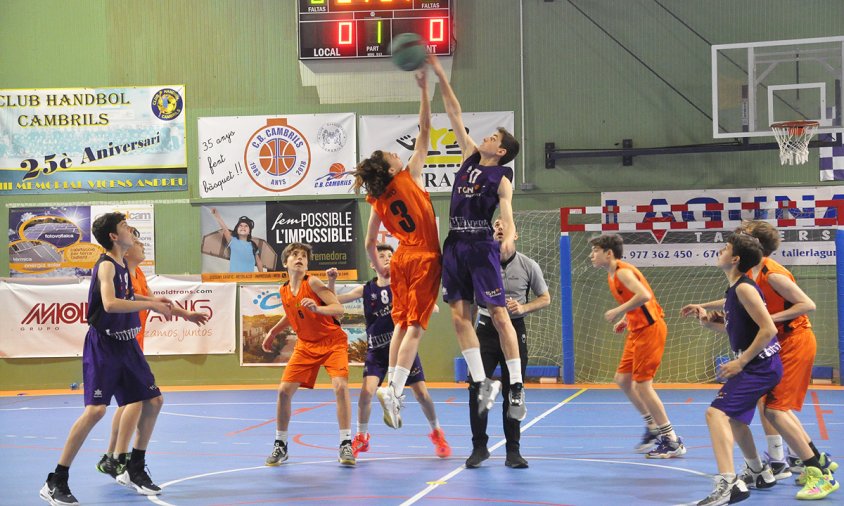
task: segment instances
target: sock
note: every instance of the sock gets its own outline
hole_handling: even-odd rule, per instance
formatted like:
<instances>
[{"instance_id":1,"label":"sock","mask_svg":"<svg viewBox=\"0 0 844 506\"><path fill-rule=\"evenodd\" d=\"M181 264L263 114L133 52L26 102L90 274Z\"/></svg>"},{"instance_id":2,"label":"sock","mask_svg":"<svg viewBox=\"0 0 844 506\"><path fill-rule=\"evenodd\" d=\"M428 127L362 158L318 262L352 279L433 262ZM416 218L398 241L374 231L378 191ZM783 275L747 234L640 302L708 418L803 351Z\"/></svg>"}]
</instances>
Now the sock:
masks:
<instances>
[{"instance_id":1,"label":"sock","mask_svg":"<svg viewBox=\"0 0 844 506\"><path fill-rule=\"evenodd\" d=\"M395 367L388 367L386 381L387 381L387 385L389 385L393 378L395 370Z\"/></svg>"},{"instance_id":2,"label":"sock","mask_svg":"<svg viewBox=\"0 0 844 506\"><path fill-rule=\"evenodd\" d=\"M58 464L55 469L54 474L57 475L64 476L68 476L69 474L69 466L65 466Z\"/></svg>"},{"instance_id":3,"label":"sock","mask_svg":"<svg viewBox=\"0 0 844 506\"><path fill-rule=\"evenodd\" d=\"M808 444L812 451L813 451L814 457L816 457L819 461L821 456L821 454L820 453L813 443L813 442L810 441Z\"/></svg>"},{"instance_id":4,"label":"sock","mask_svg":"<svg viewBox=\"0 0 844 506\"><path fill-rule=\"evenodd\" d=\"M815 467L822 470L823 472L823 468L821 467L820 460L818 457L813 456L810 459L803 461L804 467Z\"/></svg>"},{"instance_id":5,"label":"sock","mask_svg":"<svg viewBox=\"0 0 844 506\"><path fill-rule=\"evenodd\" d=\"M657 434L658 432L658 428L653 418L650 414L642 415L647 427L647 428L651 433L652 434Z\"/></svg>"},{"instance_id":6,"label":"sock","mask_svg":"<svg viewBox=\"0 0 844 506\"><path fill-rule=\"evenodd\" d=\"M766 438L768 448L768 452L770 457L772 461L783 461L785 457L784 454L783 441L781 435L767 435Z\"/></svg>"},{"instance_id":7,"label":"sock","mask_svg":"<svg viewBox=\"0 0 844 506\"><path fill-rule=\"evenodd\" d=\"M135 469L139 467L142 468L145 464L145 456L146 450L140 450L133 447L129 461Z\"/></svg>"},{"instance_id":8,"label":"sock","mask_svg":"<svg viewBox=\"0 0 844 506\"><path fill-rule=\"evenodd\" d=\"M340 429L339 431L339 435L341 444L346 441L351 441L352 437L351 436L351 429Z\"/></svg>"},{"instance_id":9,"label":"sock","mask_svg":"<svg viewBox=\"0 0 844 506\"><path fill-rule=\"evenodd\" d=\"M119 464L124 465L126 464L130 457L130 453L122 453L117 456L117 460Z\"/></svg>"},{"instance_id":10,"label":"sock","mask_svg":"<svg viewBox=\"0 0 844 506\"><path fill-rule=\"evenodd\" d=\"M396 366L390 385L391 385L397 397L402 395L402 394L410 372L410 370L406 368L400 366Z\"/></svg>"},{"instance_id":11,"label":"sock","mask_svg":"<svg viewBox=\"0 0 844 506\"><path fill-rule=\"evenodd\" d=\"M729 483L735 483L735 482L737 478L735 473L720 473L721 476L725 478L725 480Z\"/></svg>"},{"instance_id":12,"label":"sock","mask_svg":"<svg viewBox=\"0 0 844 506\"><path fill-rule=\"evenodd\" d=\"M762 470L763 466L762 462L758 454L755 458L751 459L745 459L748 466L751 470L755 472L759 472Z\"/></svg>"},{"instance_id":13,"label":"sock","mask_svg":"<svg viewBox=\"0 0 844 506\"><path fill-rule=\"evenodd\" d=\"M486 379L479 346L476 348L468 348L462 351L462 353L467 363L472 382L480 382Z\"/></svg>"},{"instance_id":14,"label":"sock","mask_svg":"<svg viewBox=\"0 0 844 506\"><path fill-rule=\"evenodd\" d=\"M368 433L368 423L364 423L358 422L358 433L364 434Z\"/></svg>"},{"instance_id":15,"label":"sock","mask_svg":"<svg viewBox=\"0 0 844 506\"><path fill-rule=\"evenodd\" d=\"M506 365L508 369L510 377L510 384L523 383L523 380L521 372L521 360L519 358L506 360Z\"/></svg>"},{"instance_id":16,"label":"sock","mask_svg":"<svg viewBox=\"0 0 844 506\"><path fill-rule=\"evenodd\" d=\"M674 431L671 423L670 422L666 424L658 427L658 431L661 436L666 437L670 440L674 442L678 441L675 431Z\"/></svg>"},{"instance_id":17,"label":"sock","mask_svg":"<svg viewBox=\"0 0 844 506\"><path fill-rule=\"evenodd\" d=\"M431 427L432 431L440 428L440 425L437 417L435 415L433 419L434 420L428 420L429 424Z\"/></svg>"},{"instance_id":18,"label":"sock","mask_svg":"<svg viewBox=\"0 0 844 506\"><path fill-rule=\"evenodd\" d=\"M287 444L288 437L288 433L289 432L285 431L276 430L276 432L275 439L283 442Z\"/></svg>"}]
</instances>

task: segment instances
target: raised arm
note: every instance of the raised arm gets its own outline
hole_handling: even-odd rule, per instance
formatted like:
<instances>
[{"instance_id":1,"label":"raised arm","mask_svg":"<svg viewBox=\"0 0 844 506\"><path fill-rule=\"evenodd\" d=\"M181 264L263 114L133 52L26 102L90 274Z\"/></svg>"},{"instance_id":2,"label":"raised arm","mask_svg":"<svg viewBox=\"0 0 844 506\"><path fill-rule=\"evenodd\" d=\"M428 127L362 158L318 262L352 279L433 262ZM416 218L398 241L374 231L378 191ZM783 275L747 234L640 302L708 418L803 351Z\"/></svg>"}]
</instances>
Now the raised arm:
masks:
<instances>
[{"instance_id":1,"label":"raised arm","mask_svg":"<svg viewBox=\"0 0 844 506\"><path fill-rule=\"evenodd\" d=\"M516 231L513 217L512 200L512 186L508 178L502 177L499 185L498 192L500 213L498 218L502 221L504 235L501 242L500 251L504 258L511 258L515 253L515 239Z\"/></svg>"},{"instance_id":2,"label":"raised arm","mask_svg":"<svg viewBox=\"0 0 844 506\"><path fill-rule=\"evenodd\" d=\"M227 243L231 241L232 237L231 232L222 218L215 207L211 207L210 211L212 215L217 222L220 227L220 231L221 231Z\"/></svg>"},{"instance_id":3,"label":"raised arm","mask_svg":"<svg viewBox=\"0 0 844 506\"><path fill-rule=\"evenodd\" d=\"M359 299L363 296L363 285L359 285L344 294L336 294L336 280L338 276L338 270L333 267L325 271L328 280L327 287L331 292L334 292L339 302L343 304Z\"/></svg>"},{"instance_id":4,"label":"raised arm","mask_svg":"<svg viewBox=\"0 0 844 506\"><path fill-rule=\"evenodd\" d=\"M464 160L473 155L477 148L476 144L467 133L462 118L462 112L460 104L449 83L444 70L435 55L429 55L429 62L439 80L444 106L457 141L462 151Z\"/></svg>"},{"instance_id":5,"label":"raised arm","mask_svg":"<svg viewBox=\"0 0 844 506\"><path fill-rule=\"evenodd\" d=\"M424 182L422 178L422 172L427 157L430 140L430 129L431 123L430 102L427 87L427 70L424 68L416 73L416 79L421 91L421 97L419 117L419 132L416 140L414 152L408 163L408 169L412 177L420 187L424 188Z\"/></svg>"},{"instance_id":6,"label":"raised arm","mask_svg":"<svg viewBox=\"0 0 844 506\"><path fill-rule=\"evenodd\" d=\"M389 277L389 271L386 271L378 258L377 247L377 238L381 223L381 219L373 208L371 212L367 228L365 243L365 248L369 259L378 274L384 278Z\"/></svg>"}]
</instances>

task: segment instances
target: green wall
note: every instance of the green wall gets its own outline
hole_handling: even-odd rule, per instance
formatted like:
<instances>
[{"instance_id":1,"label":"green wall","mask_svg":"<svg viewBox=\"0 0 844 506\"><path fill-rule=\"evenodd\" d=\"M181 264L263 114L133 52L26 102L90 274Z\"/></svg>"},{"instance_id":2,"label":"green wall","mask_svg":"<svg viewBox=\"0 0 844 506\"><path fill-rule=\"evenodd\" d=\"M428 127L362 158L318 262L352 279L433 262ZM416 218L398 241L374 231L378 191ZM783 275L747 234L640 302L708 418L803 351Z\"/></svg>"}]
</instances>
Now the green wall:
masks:
<instances>
[{"instance_id":1,"label":"green wall","mask_svg":"<svg viewBox=\"0 0 844 506\"><path fill-rule=\"evenodd\" d=\"M597 204L601 191L818 185L816 152L805 166L781 169L774 152L638 157L633 167L623 167L617 159L562 160L554 170L544 169L544 143L553 141L559 148L608 148L628 137L639 147L711 142L711 122L656 78L596 26L596 22L705 111L711 108L709 42L714 44L841 35L844 3L838 0L707 0L660 0L675 18L653 0L523 1L524 47L520 45L518 0L458 0L456 14L456 50L452 83L465 111L515 110L518 136L524 131L526 141L517 164L517 183L524 177L537 189L515 194L514 209L553 209L565 205ZM3 205L120 201L163 202L156 205L156 256L158 273L199 273L199 230L196 118L202 116L351 112L362 114L416 113L416 103L368 103L321 105L315 88L302 86L296 54L295 0L203 0L155 2L140 0L5 0L0 25L0 89L186 84L190 191L109 195L28 195L0 198ZM281 372L277 369L239 367L237 355L149 358L161 385L276 382ZM1 359L0 390L64 387L81 376L79 359ZM452 358L460 353L446 312L435 315L421 351L429 380L451 380ZM8 247L0 247L0 275L8 275ZM437 215L447 216L447 197L435 196ZM524 55L524 111L520 87L520 55ZM8 211L0 212L0 228L8 228ZM438 92L434 97L433 112L443 112ZM359 270L367 270L361 246ZM369 211L361 204L362 221Z\"/></svg>"}]
</instances>

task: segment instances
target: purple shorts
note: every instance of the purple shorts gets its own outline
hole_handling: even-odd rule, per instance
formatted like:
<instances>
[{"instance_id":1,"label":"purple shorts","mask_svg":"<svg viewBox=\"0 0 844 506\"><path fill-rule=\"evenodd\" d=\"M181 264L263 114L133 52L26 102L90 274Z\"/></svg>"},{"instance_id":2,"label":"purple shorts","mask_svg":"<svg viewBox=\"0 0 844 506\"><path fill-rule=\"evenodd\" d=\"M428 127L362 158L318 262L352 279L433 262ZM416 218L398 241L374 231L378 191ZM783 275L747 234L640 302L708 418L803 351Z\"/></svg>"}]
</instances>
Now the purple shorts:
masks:
<instances>
[{"instance_id":1,"label":"purple shorts","mask_svg":"<svg viewBox=\"0 0 844 506\"><path fill-rule=\"evenodd\" d=\"M747 364L741 372L728 380L719 391L711 406L723 412L730 417L748 425L752 422L758 400L770 392L781 381L783 370L779 354L774 356Z\"/></svg>"},{"instance_id":2,"label":"purple shorts","mask_svg":"<svg viewBox=\"0 0 844 506\"><path fill-rule=\"evenodd\" d=\"M443 247L443 279L442 288L444 302L460 300L473 301L486 307L507 305L500 268L500 244L493 239L479 238L475 240L459 238L449 233Z\"/></svg>"},{"instance_id":3,"label":"purple shorts","mask_svg":"<svg viewBox=\"0 0 844 506\"><path fill-rule=\"evenodd\" d=\"M376 376L379 380L378 385L382 383L387 374L389 359L389 346L384 346L375 349L369 348L367 351L363 371L363 377L372 376ZM421 381L425 381L424 373L418 354L414 360L406 384L410 385Z\"/></svg>"},{"instance_id":4,"label":"purple shorts","mask_svg":"<svg viewBox=\"0 0 844 506\"><path fill-rule=\"evenodd\" d=\"M155 383L155 379L136 339L121 341L100 334L90 326L84 342L83 359L84 405L109 405L113 395L120 406L153 398L162 395Z\"/></svg>"}]
</instances>

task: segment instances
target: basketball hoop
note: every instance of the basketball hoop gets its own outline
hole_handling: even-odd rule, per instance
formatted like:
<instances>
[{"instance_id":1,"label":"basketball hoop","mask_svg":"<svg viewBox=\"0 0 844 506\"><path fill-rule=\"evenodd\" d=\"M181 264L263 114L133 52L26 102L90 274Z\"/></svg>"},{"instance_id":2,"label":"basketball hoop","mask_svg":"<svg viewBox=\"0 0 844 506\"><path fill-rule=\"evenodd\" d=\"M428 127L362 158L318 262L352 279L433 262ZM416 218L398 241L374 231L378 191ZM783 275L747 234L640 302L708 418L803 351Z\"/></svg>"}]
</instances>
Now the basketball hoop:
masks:
<instances>
[{"instance_id":1,"label":"basketball hoop","mask_svg":"<svg viewBox=\"0 0 844 506\"><path fill-rule=\"evenodd\" d=\"M819 121L788 121L772 124L771 126L780 148L780 157L781 165L792 165L803 164L808 161L808 146L811 138L815 133L819 125Z\"/></svg>"}]
</instances>

